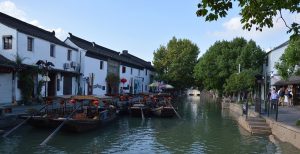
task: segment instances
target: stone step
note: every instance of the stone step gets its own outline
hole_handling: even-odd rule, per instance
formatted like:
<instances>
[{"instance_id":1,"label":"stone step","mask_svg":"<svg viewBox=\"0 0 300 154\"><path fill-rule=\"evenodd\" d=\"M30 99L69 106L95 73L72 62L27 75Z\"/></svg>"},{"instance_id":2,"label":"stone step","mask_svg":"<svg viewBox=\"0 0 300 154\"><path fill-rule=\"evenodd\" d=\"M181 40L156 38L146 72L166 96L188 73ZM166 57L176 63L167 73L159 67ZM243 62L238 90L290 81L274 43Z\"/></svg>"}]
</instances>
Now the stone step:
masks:
<instances>
[{"instance_id":1,"label":"stone step","mask_svg":"<svg viewBox=\"0 0 300 154\"><path fill-rule=\"evenodd\" d=\"M271 130L263 130L259 129L255 129L250 132L253 134L272 134Z\"/></svg>"},{"instance_id":2,"label":"stone step","mask_svg":"<svg viewBox=\"0 0 300 154\"><path fill-rule=\"evenodd\" d=\"M251 130L259 130L257 129L262 130L270 130L272 129L268 126L267 125L263 126L252 126L250 125Z\"/></svg>"},{"instance_id":3,"label":"stone step","mask_svg":"<svg viewBox=\"0 0 300 154\"><path fill-rule=\"evenodd\" d=\"M248 124L252 126L263 126L267 125L266 122L254 121L248 121Z\"/></svg>"},{"instance_id":4,"label":"stone step","mask_svg":"<svg viewBox=\"0 0 300 154\"><path fill-rule=\"evenodd\" d=\"M261 118L253 117L249 117L245 120L252 122L266 122L265 119Z\"/></svg>"}]
</instances>

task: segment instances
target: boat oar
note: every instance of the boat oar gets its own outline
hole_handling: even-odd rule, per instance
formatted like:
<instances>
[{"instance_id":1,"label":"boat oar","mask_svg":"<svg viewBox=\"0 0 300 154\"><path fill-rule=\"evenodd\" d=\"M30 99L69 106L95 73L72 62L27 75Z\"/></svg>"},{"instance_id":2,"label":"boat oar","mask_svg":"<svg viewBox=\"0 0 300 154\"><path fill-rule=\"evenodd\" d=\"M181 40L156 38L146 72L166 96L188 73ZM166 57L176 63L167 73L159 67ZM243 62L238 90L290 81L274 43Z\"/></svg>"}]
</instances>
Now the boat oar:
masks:
<instances>
[{"instance_id":1,"label":"boat oar","mask_svg":"<svg viewBox=\"0 0 300 154\"><path fill-rule=\"evenodd\" d=\"M181 119L181 117L178 113L174 108L170 102L170 104L171 106L178 118Z\"/></svg>"},{"instance_id":2,"label":"boat oar","mask_svg":"<svg viewBox=\"0 0 300 154\"><path fill-rule=\"evenodd\" d=\"M43 142L39 145L43 145L42 146L46 144L47 144L48 141L58 132L61 128L69 119L75 112L80 106L80 104L76 109L75 108L69 116L68 114L68 117L54 130Z\"/></svg>"},{"instance_id":3,"label":"boat oar","mask_svg":"<svg viewBox=\"0 0 300 154\"><path fill-rule=\"evenodd\" d=\"M11 133L24 124L31 118L33 117L31 116L29 117L25 120L23 121L19 124L13 128L9 131L2 135L2 137L6 137ZM39 111L39 112L44 109L47 105L46 105L42 107Z\"/></svg>"},{"instance_id":4,"label":"boat oar","mask_svg":"<svg viewBox=\"0 0 300 154\"><path fill-rule=\"evenodd\" d=\"M140 107L141 111L142 119L144 120L145 119L144 116L143 109L141 108Z\"/></svg>"}]
</instances>

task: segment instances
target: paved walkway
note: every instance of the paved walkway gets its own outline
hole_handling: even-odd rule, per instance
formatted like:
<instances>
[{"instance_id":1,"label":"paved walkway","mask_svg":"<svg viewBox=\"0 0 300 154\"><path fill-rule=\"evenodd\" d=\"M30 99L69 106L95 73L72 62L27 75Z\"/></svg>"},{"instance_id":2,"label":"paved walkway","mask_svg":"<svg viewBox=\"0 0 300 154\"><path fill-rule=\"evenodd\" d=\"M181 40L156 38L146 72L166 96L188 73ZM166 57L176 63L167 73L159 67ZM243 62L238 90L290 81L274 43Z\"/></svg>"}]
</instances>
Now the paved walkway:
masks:
<instances>
[{"instance_id":1,"label":"paved walkway","mask_svg":"<svg viewBox=\"0 0 300 154\"><path fill-rule=\"evenodd\" d=\"M299 129L300 129L300 126L296 126L296 121L299 120L300 120L300 106L290 106L292 107L284 106L279 106L278 115L278 119L277 121L287 125L295 127ZM275 119L275 110L270 114L269 118ZM266 116L267 118L267 115L263 115Z\"/></svg>"},{"instance_id":2,"label":"paved walkway","mask_svg":"<svg viewBox=\"0 0 300 154\"><path fill-rule=\"evenodd\" d=\"M44 106L45 105L39 104L35 104L31 105L25 105L9 106L2 107L5 109L5 108L9 108L13 109L11 111L11 113L4 113L5 116L14 115L26 114L29 108L30 109L34 109L38 110Z\"/></svg>"}]
</instances>

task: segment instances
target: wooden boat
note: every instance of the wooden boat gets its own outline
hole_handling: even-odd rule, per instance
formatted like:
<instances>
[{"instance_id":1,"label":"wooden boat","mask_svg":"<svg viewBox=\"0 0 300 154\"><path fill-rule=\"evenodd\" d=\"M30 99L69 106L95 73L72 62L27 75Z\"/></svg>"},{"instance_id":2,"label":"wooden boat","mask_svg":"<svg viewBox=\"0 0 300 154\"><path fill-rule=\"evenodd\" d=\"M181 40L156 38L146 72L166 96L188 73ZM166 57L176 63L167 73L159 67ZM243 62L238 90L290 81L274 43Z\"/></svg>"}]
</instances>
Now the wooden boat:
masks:
<instances>
[{"instance_id":1,"label":"wooden boat","mask_svg":"<svg viewBox=\"0 0 300 154\"><path fill-rule=\"evenodd\" d=\"M154 116L161 117L172 117L176 114L174 110L175 110L171 104L171 99L172 99L170 95L155 95L152 100L153 102L153 106L151 110L151 111Z\"/></svg>"},{"instance_id":2,"label":"wooden boat","mask_svg":"<svg viewBox=\"0 0 300 154\"><path fill-rule=\"evenodd\" d=\"M74 109L73 105L69 104L67 104L69 99L72 97L69 95L63 95L65 96L48 97L45 102L46 102L46 105L45 105L43 110L37 113L32 113L32 115L28 116L21 116L22 120L23 119L31 118L26 122L29 124L34 127L39 128L55 128L61 123L53 120L54 119L59 117L63 117L71 113ZM59 105L58 103L59 101Z\"/></svg>"},{"instance_id":3,"label":"wooden boat","mask_svg":"<svg viewBox=\"0 0 300 154\"><path fill-rule=\"evenodd\" d=\"M162 106L154 108L151 110L153 115L159 117L174 117L175 115L175 113L173 107L167 106Z\"/></svg>"},{"instance_id":4,"label":"wooden boat","mask_svg":"<svg viewBox=\"0 0 300 154\"><path fill-rule=\"evenodd\" d=\"M138 103L136 104L132 104L134 105L130 107L130 112L131 116L137 117L148 116L150 115L150 107L149 107L146 105L142 103Z\"/></svg>"},{"instance_id":5,"label":"wooden boat","mask_svg":"<svg viewBox=\"0 0 300 154\"><path fill-rule=\"evenodd\" d=\"M117 117L116 114L116 108L112 105L107 103L108 99L106 97L101 99L101 97L89 96L75 96L71 99L76 101L82 103L82 106L80 110L76 111L76 113L69 119L60 117L52 120L63 122L63 121L66 121L62 129L66 131L77 132L82 132L94 129L104 125L104 124L109 122L113 120Z\"/></svg>"}]
</instances>

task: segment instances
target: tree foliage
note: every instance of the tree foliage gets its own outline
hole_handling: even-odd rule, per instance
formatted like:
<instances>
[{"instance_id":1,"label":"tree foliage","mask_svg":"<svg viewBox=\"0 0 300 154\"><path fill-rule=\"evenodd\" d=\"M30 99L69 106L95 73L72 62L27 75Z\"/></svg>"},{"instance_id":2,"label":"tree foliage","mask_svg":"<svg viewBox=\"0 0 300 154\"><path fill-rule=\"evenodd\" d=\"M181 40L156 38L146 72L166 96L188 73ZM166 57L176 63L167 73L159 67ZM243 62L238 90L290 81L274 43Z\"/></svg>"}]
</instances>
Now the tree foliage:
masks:
<instances>
[{"instance_id":1,"label":"tree foliage","mask_svg":"<svg viewBox=\"0 0 300 154\"><path fill-rule=\"evenodd\" d=\"M245 91L252 91L255 86L255 77L256 71L255 71L251 69L248 69L241 71L241 73L235 73L230 76L226 81L225 85L224 86L224 91L228 93L233 93Z\"/></svg>"},{"instance_id":2,"label":"tree foliage","mask_svg":"<svg viewBox=\"0 0 300 154\"><path fill-rule=\"evenodd\" d=\"M109 73L106 78L106 80L105 78L108 88L107 86L108 90L108 94L115 94L117 93L120 82L120 77L117 75L113 73Z\"/></svg>"},{"instance_id":3,"label":"tree foliage","mask_svg":"<svg viewBox=\"0 0 300 154\"><path fill-rule=\"evenodd\" d=\"M154 67L157 73L157 80L164 81L174 86L175 88L180 89L192 86L194 82L193 73L193 69L197 62L197 57L199 53L199 49L196 44L192 43L189 39L177 39L174 37L168 42L167 46L160 46L154 53L154 59L153 61Z\"/></svg>"},{"instance_id":4,"label":"tree foliage","mask_svg":"<svg viewBox=\"0 0 300 154\"><path fill-rule=\"evenodd\" d=\"M292 75L300 75L300 71L299 67L300 63L300 37L298 36L299 37L295 37L295 39L289 41L289 44L284 53L280 58L280 61L276 63L275 67L278 71L279 75L284 79L286 79Z\"/></svg>"},{"instance_id":5,"label":"tree foliage","mask_svg":"<svg viewBox=\"0 0 300 154\"><path fill-rule=\"evenodd\" d=\"M299 34L300 26L298 23L294 22L288 25L282 15L282 10L287 10L293 13L299 13L300 9L299 4L300 4L300 0L202 0L198 5L198 9L196 13L198 17L199 16L205 17L205 21L213 21L227 16L228 12L233 6L233 2L236 1L241 9L239 13L242 17L241 22L243 25L243 29L251 30L252 27L254 27L258 30L262 31L263 26L269 28L274 26L273 22L273 18L278 15L283 20L285 24L288 29L287 33L293 32L294 34L292 36Z\"/></svg>"},{"instance_id":6,"label":"tree foliage","mask_svg":"<svg viewBox=\"0 0 300 154\"><path fill-rule=\"evenodd\" d=\"M236 92L242 90L251 89L253 85L254 74L258 73L261 65L262 65L264 57L264 53L259 46L257 46L253 40L247 41L243 38L236 38L231 41L218 41L208 49L206 53L200 58L194 70L194 74L197 85L206 89L210 90L212 89L217 90L221 93L226 92ZM239 63L242 69L241 74L238 74L238 69ZM237 84L237 81L242 82Z\"/></svg>"}]
</instances>

